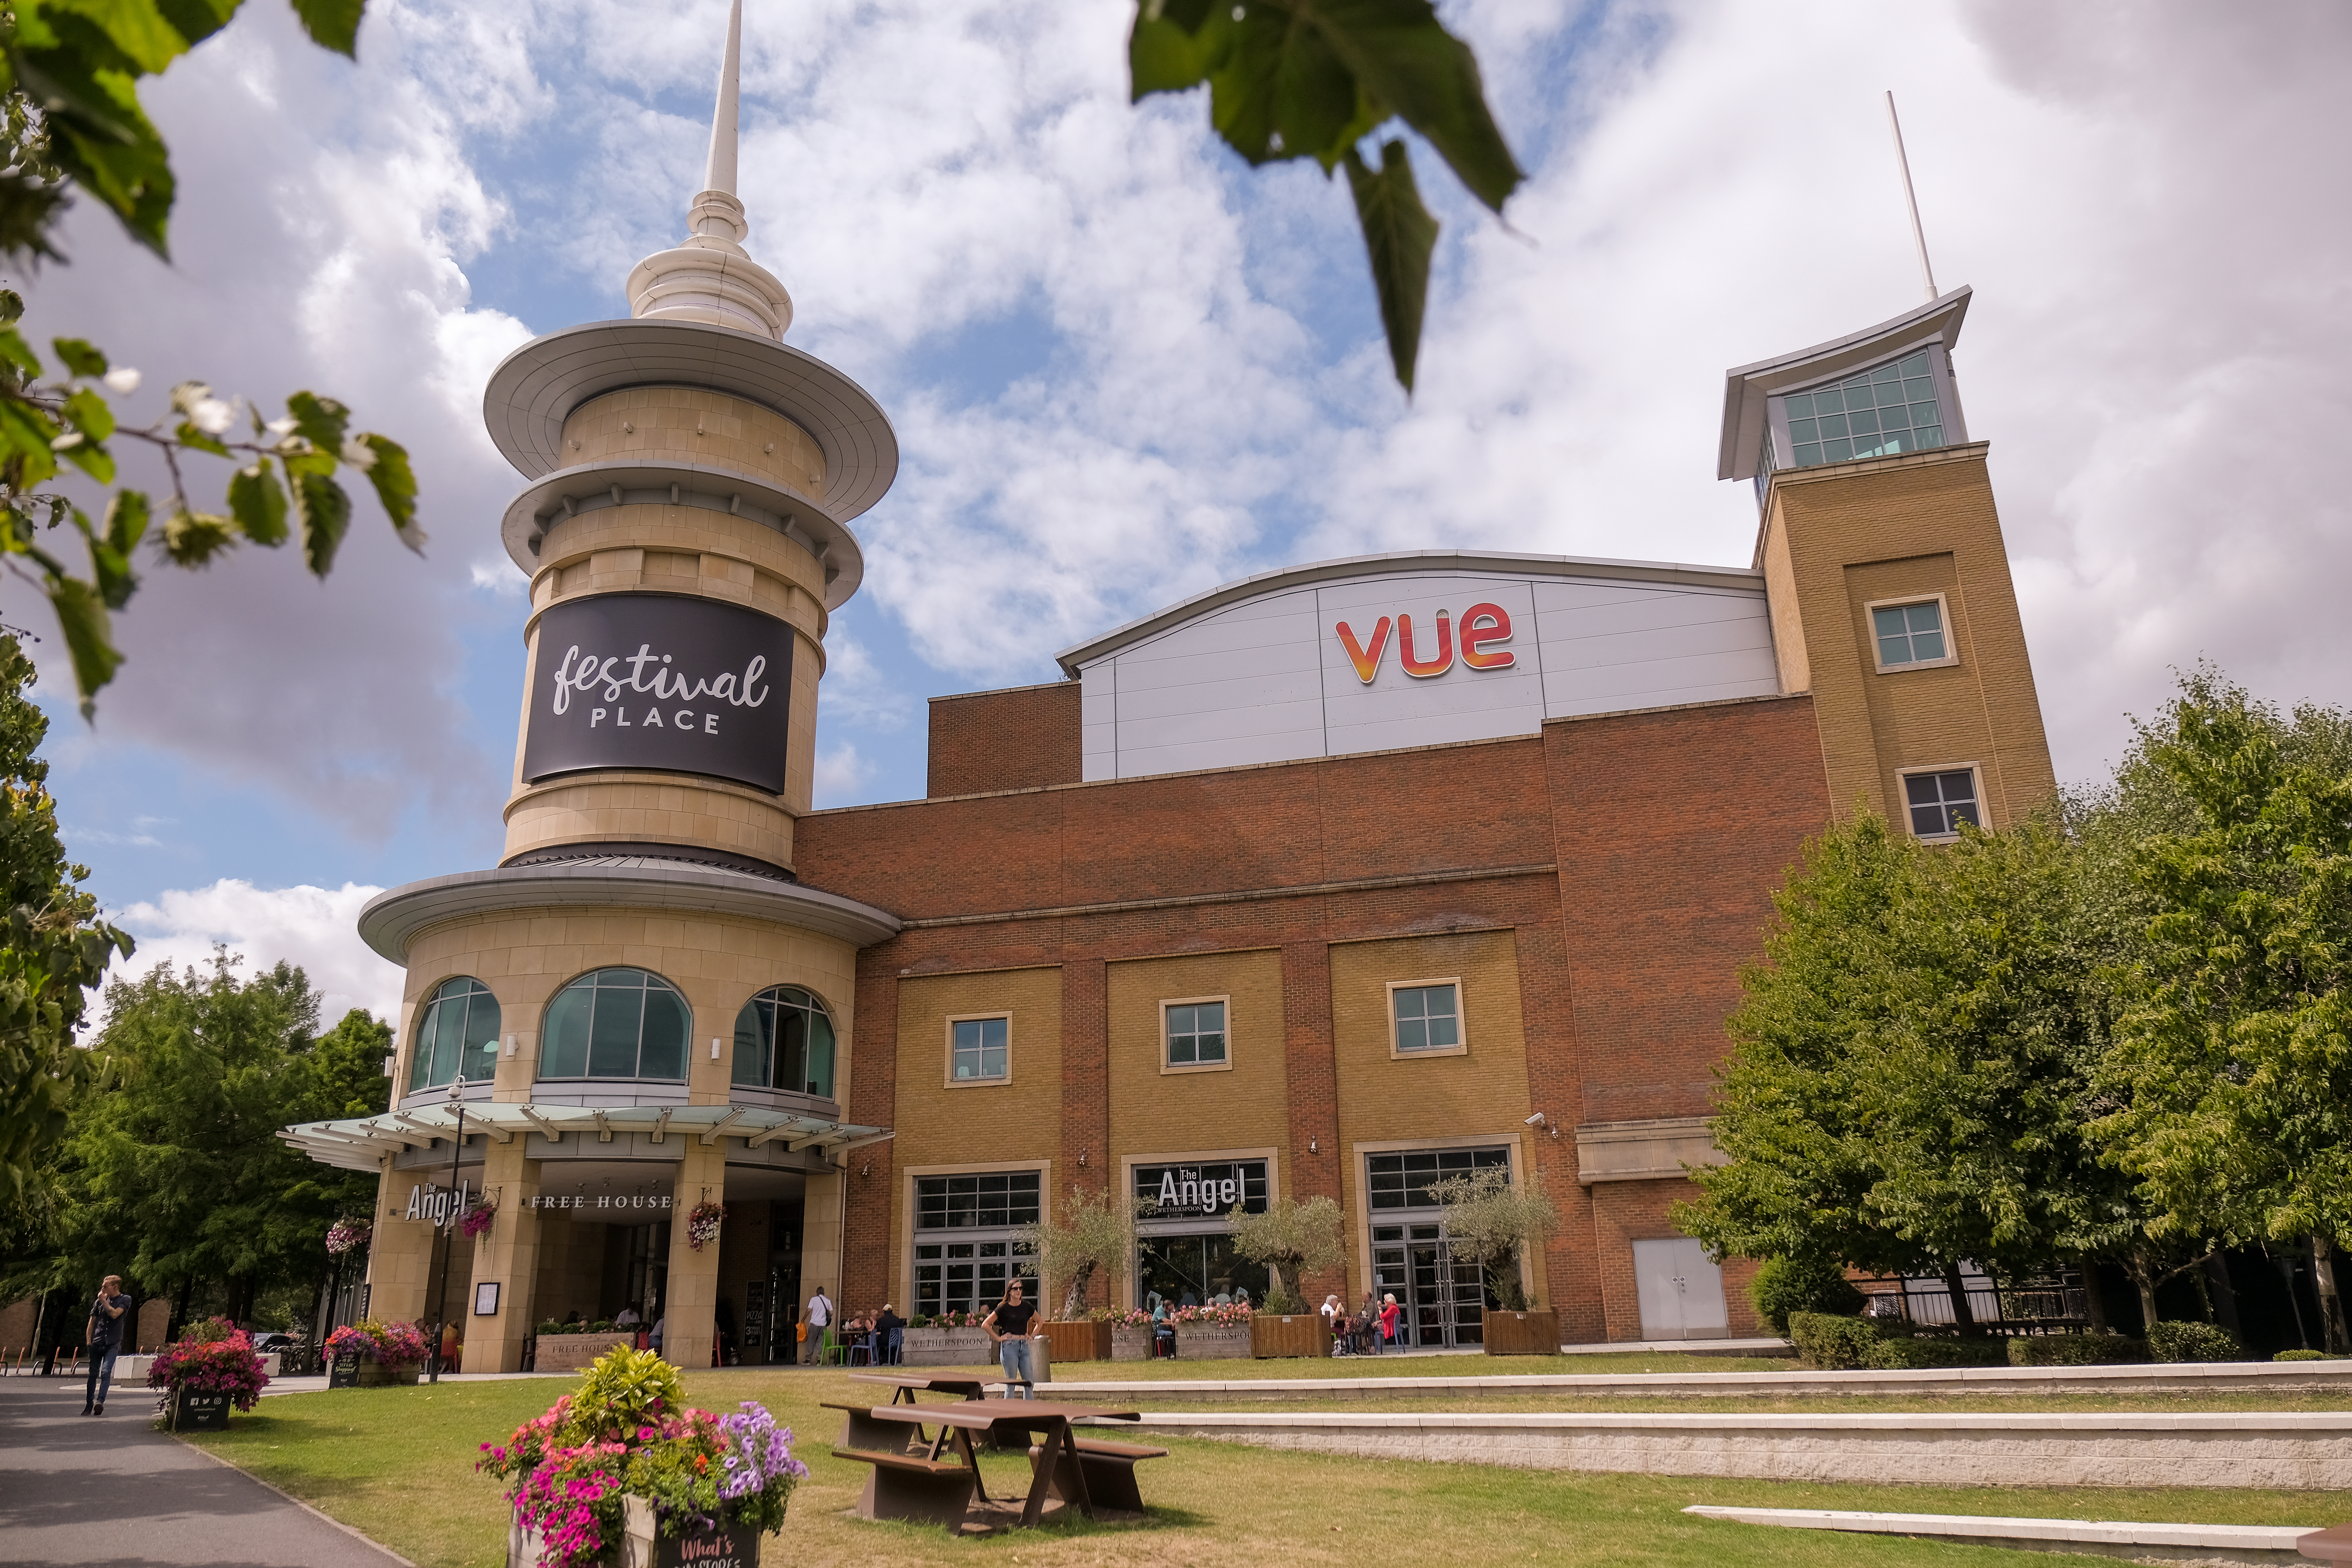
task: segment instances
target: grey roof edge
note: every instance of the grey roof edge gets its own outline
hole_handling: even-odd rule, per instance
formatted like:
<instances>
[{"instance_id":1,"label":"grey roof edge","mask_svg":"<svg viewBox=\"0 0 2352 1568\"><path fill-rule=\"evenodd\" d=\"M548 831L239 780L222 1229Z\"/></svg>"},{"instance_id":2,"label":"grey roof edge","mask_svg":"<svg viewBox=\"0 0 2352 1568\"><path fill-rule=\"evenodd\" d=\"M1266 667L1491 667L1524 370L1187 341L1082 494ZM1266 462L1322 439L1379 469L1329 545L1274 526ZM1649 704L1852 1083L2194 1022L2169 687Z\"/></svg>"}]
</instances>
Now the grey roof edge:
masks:
<instances>
[{"instance_id":1,"label":"grey roof edge","mask_svg":"<svg viewBox=\"0 0 2352 1568\"><path fill-rule=\"evenodd\" d=\"M1963 284L1909 311L1853 333L1727 371L1718 458L1718 479L1751 478L1761 436L1765 399L1770 393L1871 361L1885 351L1940 337L1948 352L1956 345L1972 295L1972 287Z\"/></svg>"},{"instance_id":2,"label":"grey roof edge","mask_svg":"<svg viewBox=\"0 0 2352 1568\"><path fill-rule=\"evenodd\" d=\"M583 323L541 335L512 351L493 371L484 389L483 418L495 446L520 472L535 480L558 467L562 420L590 397L638 385L701 385L759 403L804 428L824 451L830 510L841 518L855 518L878 502L895 481L900 458L895 429L878 402L845 373L793 345L740 330L676 319L652 318ZM637 356L688 355L693 363L683 369L646 367ZM598 363L566 366L575 356Z\"/></svg>"},{"instance_id":3,"label":"grey roof edge","mask_svg":"<svg viewBox=\"0 0 2352 1568\"><path fill-rule=\"evenodd\" d=\"M1120 626L1055 655L1066 678L1076 679L1083 667L1184 622L1265 594L1326 583L1417 569L1539 574L1555 577L1638 581L1667 585L1753 592L1762 587L1762 574L1755 569L1602 558L1588 558L1477 550L1423 550L1339 558L1276 569L1227 583Z\"/></svg>"},{"instance_id":4,"label":"grey roof edge","mask_svg":"<svg viewBox=\"0 0 2352 1568\"><path fill-rule=\"evenodd\" d=\"M753 520L790 536L794 526L826 549L820 564L830 573L823 587L826 610L839 609L863 583L863 548L847 521L824 504L793 488L728 468L650 457L604 459L555 470L531 482L509 502L499 529L508 555L529 578L534 576L541 562L530 544L547 516L561 509L567 493L593 498L599 505L608 504L604 493L612 485L631 489L630 479L653 477L657 484L674 483L704 495L740 494L750 498L760 510L785 519L782 527L756 515Z\"/></svg>"},{"instance_id":5,"label":"grey roof edge","mask_svg":"<svg viewBox=\"0 0 2352 1568\"><path fill-rule=\"evenodd\" d=\"M404 966L410 944L420 931L451 920L529 907L620 906L734 915L796 925L863 947L887 940L901 929L898 918L878 908L809 887L681 865L658 868L521 866L461 873L410 883L378 895L362 909L357 925L362 940L382 957Z\"/></svg>"}]
</instances>

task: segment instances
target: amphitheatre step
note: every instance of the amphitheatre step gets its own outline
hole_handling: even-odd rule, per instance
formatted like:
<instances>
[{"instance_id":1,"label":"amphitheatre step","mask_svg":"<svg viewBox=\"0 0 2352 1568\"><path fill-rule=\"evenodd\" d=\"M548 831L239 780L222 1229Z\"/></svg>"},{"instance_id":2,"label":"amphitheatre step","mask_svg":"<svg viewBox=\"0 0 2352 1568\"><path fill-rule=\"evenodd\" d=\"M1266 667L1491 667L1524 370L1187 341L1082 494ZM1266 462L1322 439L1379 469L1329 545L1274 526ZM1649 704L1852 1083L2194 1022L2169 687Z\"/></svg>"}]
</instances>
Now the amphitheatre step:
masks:
<instances>
[{"instance_id":1,"label":"amphitheatre step","mask_svg":"<svg viewBox=\"0 0 2352 1568\"><path fill-rule=\"evenodd\" d=\"M2247 1392L2284 1394L2352 1391L2352 1360L2317 1362L2178 1363L2035 1368L1998 1367L1834 1372L1809 1371L1639 1373L1444 1374L1349 1377L1055 1381L1049 1385L1056 1398L1185 1405L1413 1398L1461 1398L1492 1394L1556 1394L1594 1397L1722 1395L1890 1395L1972 1394L2025 1394Z\"/></svg>"},{"instance_id":2,"label":"amphitheatre step","mask_svg":"<svg viewBox=\"0 0 2352 1568\"><path fill-rule=\"evenodd\" d=\"M1946 1539L1997 1547L2114 1556L2142 1563L2181 1562L2227 1568L2277 1568L2312 1562L2299 1553L2296 1542L2313 1531L2308 1526L2275 1527L1755 1508L1700 1505L1683 1509L1684 1513L1712 1519L1778 1527Z\"/></svg>"},{"instance_id":3,"label":"amphitheatre step","mask_svg":"<svg viewBox=\"0 0 2352 1568\"><path fill-rule=\"evenodd\" d=\"M1580 1471L1942 1486L2234 1487L2305 1489L2352 1489L2352 1413L1811 1414L1672 1413L1538 1414L1162 1411L1143 1415L1140 1427L1164 1436L1210 1438L1291 1450Z\"/></svg>"}]
</instances>

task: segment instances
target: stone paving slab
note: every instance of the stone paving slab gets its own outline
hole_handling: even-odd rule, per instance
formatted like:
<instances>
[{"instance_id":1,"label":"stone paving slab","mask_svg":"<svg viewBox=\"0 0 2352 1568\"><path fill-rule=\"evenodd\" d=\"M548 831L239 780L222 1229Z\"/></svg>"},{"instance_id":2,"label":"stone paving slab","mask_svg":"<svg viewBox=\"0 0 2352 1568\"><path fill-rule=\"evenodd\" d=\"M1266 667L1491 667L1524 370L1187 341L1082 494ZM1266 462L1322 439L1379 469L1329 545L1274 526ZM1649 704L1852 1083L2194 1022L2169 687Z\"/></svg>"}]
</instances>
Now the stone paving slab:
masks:
<instances>
[{"instance_id":1,"label":"stone paving slab","mask_svg":"<svg viewBox=\"0 0 2352 1568\"><path fill-rule=\"evenodd\" d=\"M1579 1471L1947 1486L2237 1487L2307 1489L2352 1489L2352 1412L2290 1412L2010 1414L1527 1414L1160 1411L1143 1415L1141 1429L1303 1451Z\"/></svg>"},{"instance_id":2,"label":"stone paving slab","mask_svg":"<svg viewBox=\"0 0 2352 1568\"><path fill-rule=\"evenodd\" d=\"M1696 1505L1681 1510L1698 1517L1778 1527L1948 1539L2010 1548L2116 1556L2140 1562L2177 1562L2264 1568L2311 1562L2298 1552L2297 1543L2313 1531L2308 1526L2276 1527L1780 1509Z\"/></svg>"},{"instance_id":3,"label":"stone paving slab","mask_svg":"<svg viewBox=\"0 0 2352 1568\"><path fill-rule=\"evenodd\" d=\"M152 1427L155 1394L117 1383L104 1417L82 1417L82 1379L0 1378L0 1559L16 1568L414 1568L403 1559L237 1469Z\"/></svg>"}]
</instances>

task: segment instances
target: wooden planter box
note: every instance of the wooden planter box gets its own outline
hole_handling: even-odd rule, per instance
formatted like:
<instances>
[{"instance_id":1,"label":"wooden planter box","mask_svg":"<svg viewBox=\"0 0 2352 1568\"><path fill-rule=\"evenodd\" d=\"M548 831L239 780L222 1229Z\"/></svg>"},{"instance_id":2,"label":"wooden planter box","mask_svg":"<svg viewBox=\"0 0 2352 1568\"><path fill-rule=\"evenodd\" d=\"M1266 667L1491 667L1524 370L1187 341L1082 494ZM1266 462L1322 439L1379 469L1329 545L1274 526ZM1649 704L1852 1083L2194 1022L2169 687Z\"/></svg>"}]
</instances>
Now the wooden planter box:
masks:
<instances>
[{"instance_id":1,"label":"wooden planter box","mask_svg":"<svg viewBox=\"0 0 2352 1568\"><path fill-rule=\"evenodd\" d=\"M1154 1330L1149 1325L1136 1327L1115 1325L1110 1327L1111 1360L1115 1362L1140 1362L1151 1359Z\"/></svg>"},{"instance_id":2,"label":"wooden planter box","mask_svg":"<svg viewBox=\"0 0 2352 1568\"><path fill-rule=\"evenodd\" d=\"M231 1394L181 1389L174 1391L171 1422L172 1431L226 1430L231 1405Z\"/></svg>"},{"instance_id":3,"label":"wooden planter box","mask_svg":"<svg viewBox=\"0 0 2352 1568\"><path fill-rule=\"evenodd\" d=\"M1559 1355L1561 1345L1555 1310L1529 1310L1522 1311L1486 1310L1483 1318L1484 1352L1490 1355L1530 1354Z\"/></svg>"},{"instance_id":4,"label":"wooden planter box","mask_svg":"<svg viewBox=\"0 0 2352 1568\"><path fill-rule=\"evenodd\" d=\"M1328 1357L1334 1337L1319 1313L1278 1315L1259 1314L1253 1317L1249 1326L1252 1354L1257 1358Z\"/></svg>"},{"instance_id":5,"label":"wooden planter box","mask_svg":"<svg viewBox=\"0 0 2352 1568\"><path fill-rule=\"evenodd\" d=\"M541 1372L575 1372L584 1370L604 1354L616 1348L631 1348L634 1344L634 1335L630 1331L603 1334L555 1335L544 1334L538 1337L535 1370Z\"/></svg>"},{"instance_id":6,"label":"wooden planter box","mask_svg":"<svg viewBox=\"0 0 2352 1568\"><path fill-rule=\"evenodd\" d=\"M1113 1360L1112 1325L1106 1321L1045 1321L1042 1326L1051 1346L1051 1357L1055 1363Z\"/></svg>"},{"instance_id":7,"label":"wooden planter box","mask_svg":"<svg viewBox=\"0 0 2352 1568\"><path fill-rule=\"evenodd\" d=\"M600 1568L757 1568L760 1559L760 1536L751 1526L740 1526L718 1532L674 1540L658 1538L650 1504L640 1497L625 1497L624 1536L618 1543L609 1546L596 1561ZM510 1523L508 1559L509 1568L541 1568L542 1544L537 1532Z\"/></svg>"},{"instance_id":8,"label":"wooden planter box","mask_svg":"<svg viewBox=\"0 0 2352 1568\"><path fill-rule=\"evenodd\" d=\"M993 1363L992 1345L984 1331L975 1328L952 1329L907 1329L903 1334L904 1364L910 1366L979 1366Z\"/></svg>"},{"instance_id":9,"label":"wooden planter box","mask_svg":"<svg viewBox=\"0 0 2352 1568\"><path fill-rule=\"evenodd\" d=\"M419 1363L383 1363L370 1360L361 1360L357 1370L355 1385L363 1387L413 1385L419 1382L422 1368Z\"/></svg>"},{"instance_id":10,"label":"wooden planter box","mask_svg":"<svg viewBox=\"0 0 2352 1568\"><path fill-rule=\"evenodd\" d=\"M1253 1327L1248 1324L1202 1324L1179 1323L1176 1327L1176 1358L1181 1360L1250 1359L1253 1355Z\"/></svg>"}]
</instances>

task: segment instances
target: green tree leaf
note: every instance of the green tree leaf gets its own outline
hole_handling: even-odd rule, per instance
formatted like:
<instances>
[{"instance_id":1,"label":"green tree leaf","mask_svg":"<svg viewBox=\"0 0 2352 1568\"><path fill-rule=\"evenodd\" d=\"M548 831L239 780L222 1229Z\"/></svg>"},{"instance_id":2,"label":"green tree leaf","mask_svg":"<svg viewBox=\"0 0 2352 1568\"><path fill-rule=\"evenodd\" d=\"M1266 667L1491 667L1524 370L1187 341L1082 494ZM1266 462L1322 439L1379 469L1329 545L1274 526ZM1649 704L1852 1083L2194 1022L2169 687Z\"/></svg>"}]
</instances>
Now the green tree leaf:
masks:
<instances>
[{"instance_id":1,"label":"green tree leaf","mask_svg":"<svg viewBox=\"0 0 2352 1568\"><path fill-rule=\"evenodd\" d=\"M0 464L15 464L15 470L9 477L19 494L31 490L54 477L58 469L53 442L59 433L43 413L12 398L0 398Z\"/></svg>"},{"instance_id":2,"label":"green tree leaf","mask_svg":"<svg viewBox=\"0 0 2352 1568\"><path fill-rule=\"evenodd\" d=\"M377 496L404 543L421 554L425 539L423 530L415 523L416 483L405 448L381 435L367 434L357 438L375 456L365 470Z\"/></svg>"},{"instance_id":3,"label":"green tree leaf","mask_svg":"<svg viewBox=\"0 0 2352 1568\"><path fill-rule=\"evenodd\" d=\"M243 0L157 0L157 6L166 20L192 47L220 30L232 17Z\"/></svg>"},{"instance_id":4,"label":"green tree leaf","mask_svg":"<svg viewBox=\"0 0 2352 1568\"><path fill-rule=\"evenodd\" d=\"M0 331L0 358L14 365L28 379L38 377L43 372L42 363L18 331L12 325ZM21 313L21 300L18 303Z\"/></svg>"},{"instance_id":5,"label":"green tree leaf","mask_svg":"<svg viewBox=\"0 0 2352 1568\"><path fill-rule=\"evenodd\" d=\"M289 395L287 410L295 422L295 432L306 439L319 452L327 456L331 461L340 456L351 415L346 405L332 398L320 397L305 390Z\"/></svg>"},{"instance_id":6,"label":"green tree leaf","mask_svg":"<svg viewBox=\"0 0 2352 1568\"><path fill-rule=\"evenodd\" d=\"M53 339L53 348L73 376L93 379L103 376L110 367L104 353L84 340L63 338Z\"/></svg>"},{"instance_id":7,"label":"green tree leaf","mask_svg":"<svg viewBox=\"0 0 2352 1568\"><path fill-rule=\"evenodd\" d=\"M356 35L362 17L364 0L291 0L295 12L312 40L321 47L355 59Z\"/></svg>"},{"instance_id":8,"label":"green tree leaf","mask_svg":"<svg viewBox=\"0 0 2352 1568\"><path fill-rule=\"evenodd\" d=\"M190 569L206 565L214 557L235 542L236 531L231 518L179 510L166 520L162 539L166 556L176 565Z\"/></svg>"},{"instance_id":9,"label":"green tree leaf","mask_svg":"<svg viewBox=\"0 0 2352 1568\"><path fill-rule=\"evenodd\" d=\"M348 528L351 506L348 495L331 478L332 461L311 456L286 459L292 489L293 513L309 569L321 578L327 575Z\"/></svg>"},{"instance_id":10,"label":"green tree leaf","mask_svg":"<svg viewBox=\"0 0 2352 1568\"><path fill-rule=\"evenodd\" d=\"M166 147L139 105L133 68L92 25L74 16L57 17L58 47L20 51L13 60L19 86L39 102L47 117L51 157L65 176L110 207L134 238L161 256L168 256L166 228L175 189Z\"/></svg>"},{"instance_id":11,"label":"green tree leaf","mask_svg":"<svg viewBox=\"0 0 2352 1568\"><path fill-rule=\"evenodd\" d=\"M275 548L288 537L288 499L268 458L235 472L227 486L227 500L237 528L248 539L260 546Z\"/></svg>"},{"instance_id":12,"label":"green tree leaf","mask_svg":"<svg viewBox=\"0 0 2352 1568\"><path fill-rule=\"evenodd\" d=\"M1346 167L1364 238L1395 374L1408 394L1412 390L1433 252L1440 226L1421 202L1412 175L1408 151L1401 138L1383 143L1381 170L1375 174L1350 147L1345 157Z\"/></svg>"},{"instance_id":13,"label":"green tree leaf","mask_svg":"<svg viewBox=\"0 0 2352 1568\"><path fill-rule=\"evenodd\" d=\"M123 658L110 641L110 624L107 609L97 590L89 583L68 576L53 574L46 584L47 596L59 621L74 669L85 721L94 718L96 693L112 679Z\"/></svg>"},{"instance_id":14,"label":"green tree leaf","mask_svg":"<svg viewBox=\"0 0 2352 1568\"><path fill-rule=\"evenodd\" d=\"M18 0L20 10L38 9L48 14L54 26L64 23L68 16L86 19L99 29L109 43L142 74L159 74L188 47L189 40L167 20L153 0ZM60 40L71 41L71 28L59 26Z\"/></svg>"},{"instance_id":15,"label":"green tree leaf","mask_svg":"<svg viewBox=\"0 0 2352 1568\"><path fill-rule=\"evenodd\" d=\"M1525 180L1486 103L1480 72L1471 49L1444 28L1429 0L1315 0L1309 11L1318 28L1367 95L1388 106L1429 142L1468 188L1497 214L1507 197Z\"/></svg>"}]
</instances>

